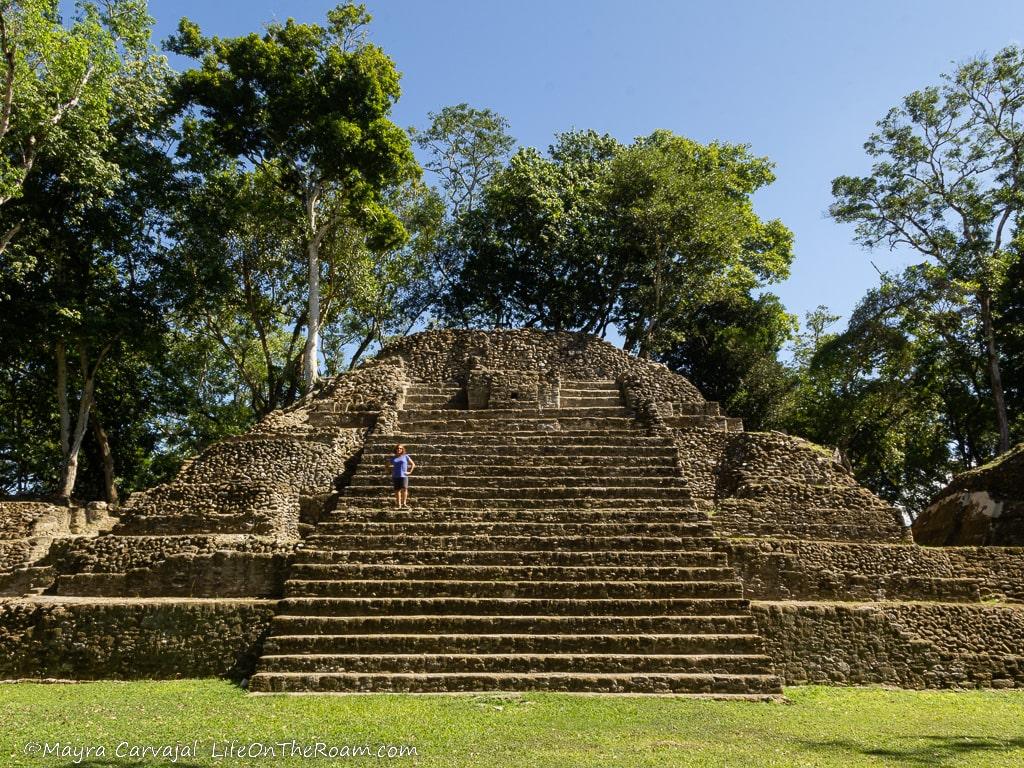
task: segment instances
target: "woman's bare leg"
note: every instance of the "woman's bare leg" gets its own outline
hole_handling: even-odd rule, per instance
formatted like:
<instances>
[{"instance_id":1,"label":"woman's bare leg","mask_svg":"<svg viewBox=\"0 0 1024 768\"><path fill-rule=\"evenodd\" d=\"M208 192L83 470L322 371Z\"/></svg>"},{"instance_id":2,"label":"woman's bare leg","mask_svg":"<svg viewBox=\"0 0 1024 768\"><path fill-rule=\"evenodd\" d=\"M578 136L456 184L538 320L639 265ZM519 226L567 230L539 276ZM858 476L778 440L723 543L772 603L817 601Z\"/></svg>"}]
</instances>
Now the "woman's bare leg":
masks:
<instances>
[{"instance_id":1,"label":"woman's bare leg","mask_svg":"<svg viewBox=\"0 0 1024 768\"><path fill-rule=\"evenodd\" d=\"M401 506L406 506L408 501L408 488L406 487L400 491L401 502L400 502Z\"/></svg>"}]
</instances>

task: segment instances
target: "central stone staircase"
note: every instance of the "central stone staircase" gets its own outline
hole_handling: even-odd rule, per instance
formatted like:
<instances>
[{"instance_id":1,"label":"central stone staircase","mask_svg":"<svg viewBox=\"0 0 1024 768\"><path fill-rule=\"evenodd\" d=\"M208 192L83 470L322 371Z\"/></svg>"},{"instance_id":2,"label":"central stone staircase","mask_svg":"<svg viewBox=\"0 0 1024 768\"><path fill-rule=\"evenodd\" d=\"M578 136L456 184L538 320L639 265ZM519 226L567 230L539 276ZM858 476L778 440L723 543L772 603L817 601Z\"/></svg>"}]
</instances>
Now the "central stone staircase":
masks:
<instances>
[{"instance_id":1,"label":"central stone staircase","mask_svg":"<svg viewBox=\"0 0 1024 768\"><path fill-rule=\"evenodd\" d=\"M508 408L467 410L464 390L456 386L410 385L400 417L401 434L369 437L351 482L296 553L281 604L249 690L266 693L519 691L534 690L769 698L781 694L780 680L771 673L739 582L723 553L716 551L711 523L678 474L672 442L639 429L613 381L562 381L556 408L540 408L536 402ZM411 483L410 509L394 510L388 460L396 443L404 443L418 466Z\"/></svg>"}]
</instances>

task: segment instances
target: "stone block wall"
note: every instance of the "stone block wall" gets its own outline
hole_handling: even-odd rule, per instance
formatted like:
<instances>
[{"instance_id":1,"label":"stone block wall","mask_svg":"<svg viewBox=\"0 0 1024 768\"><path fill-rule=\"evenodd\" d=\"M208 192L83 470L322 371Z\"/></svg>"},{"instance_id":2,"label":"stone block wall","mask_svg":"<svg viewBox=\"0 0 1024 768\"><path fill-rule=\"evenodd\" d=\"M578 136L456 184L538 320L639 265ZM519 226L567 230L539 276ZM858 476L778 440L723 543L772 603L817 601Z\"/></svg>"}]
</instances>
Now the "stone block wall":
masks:
<instances>
[{"instance_id":1,"label":"stone block wall","mask_svg":"<svg viewBox=\"0 0 1024 768\"><path fill-rule=\"evenodd\" d=\"M57 505L46 502L26 501L0 501L0 540L9 540L24 539L39 536L53 536L70 534L73 509L65 505Z\"/></svg>"},{"instance_id":2,"label":"stone block wall","mask_svg":"<svg viewBox=\"0 0 1024 768\"><path fill-rule=\"evenodd\" d=\"M719 495L735 495L745 485L752 483L788 482L814 486L827 485L856 487L856 482L851 473L835 461L827 450L808 441L778 432L746 432L735 436L729 440L720 478Z\"/></svg>"},{"instance_id":3,"label":"stone block wall","mask_svg":"<svg viewBox=\"0 0 1024 768\"><path fill-rule=\"evenodd\" d=\"M34 586L39 577L37 564L45 558L53 542L75 536L91 537L115 524L104 503L95 503L86 507L52 504L44 501L0 501L0 595L17 595Z\"/></svg>"},{"instance_id":4,"label":"stone block wall","mask_svg":"<svg viewBox=\"0 0 1024 768\"><path fill-rule=\"evenodd\" d=\"M288 558L295 543L267 537L193 534L189 535L145 536L113 535L87 539L70 539L57 543L46 560L55 578L53 594L84 596L281 597Z\"/></svg>"},{"instance_id":5,"label":"stone block wall","mask_svg":"<svg viewBox=\"0 0 1024 768\"><path fill-rule=\"evenodd\" d=\"M1019 608L933 603L782 603L756 602L751 604L752 615L777 672L787 685L810 684L884 684L916 689L960 687L1016 688L1024 686L1024 658L1021 640L1024 635L1024 609Z\"/></svg>"},{"instance_id":6,"label":"stone block wall","mask_svg":"<svg viewBox=\"0 0 1024 768\"><path fill-rule=\"evenodd\" d=\"M675 429L670 432L677 454L677 464L680 476L686 479L688 489L695 498L713 499L717 496L718 476L727 447L736 435L716 429L702 428L694 429Z\"/></svg>"},{"instance_id":7,"label":"stone block wall","mask_svg":"<svg viewBox=\"0 0 1024 768\"><path fill-rule=\"evenodd\" d=\"M363 444L363 433L358 430L345 430L328 441L288 435L249 435L223 441L209 448L187 467L173 482L179 485L234 482L243 483L261 483L271 479L275 484L292 486L298 490L314 492L332 488L335 477L344 470L346 460Z\"/></svg>"},{"instance_id":8,"label":"stone block wall","mask_svg":"<svg viewBox=\"0 0 1024 768\"><path fill-rule=\"evenodd\" d=\"M744 584L745 597L757 600L836 600L842 601L907 600L978 601L981 596L981 579L963 574L944 556L937 556L911 544L867 544L838 542L759 539L726 539L721 545Z\"/></svg>"},{"instance_id":9,"label":"stone block wall","mask_svg":"<svg viewBox=\"0 0 1024 768\"><path fill-rule=\"evenodd\" d=\"M875 507L850 508L832 504L825 506L813 503L790 502L773 499L731 499L720 499L716 505L713 519L717 531L728 536L764 537L818 541L863 541L898 542L910 540L907 531L895 524L895 513L889 510Z\"/></svg>"},{"instance_id":10,"label":"stone block wall","mask_svg":"<svg viewBox=\"0 0 1024 768\"><path fill-rule=\"evenodd\" d=\"M757 600L916 600L971 601L990 600L1024 602L1024 552L1014 548L959 547L955 548L926 548L911 544L881 544L773 539L724 539L721 545L744 584L745 597Z\"/></svg>"},{"instance_id":11,"label":"stone block wall","mask_svg":"<svg viewBox=\"0 0 1024 768\"><path fill-rule=\"evenodd\" d=\"M250 675L258 658L277 603L257 600L174 601L130 600L83 601L0 600L0 679L43 678L87 680L94 679L130 679L225 676L238 679Z\"/></svg>"},{"instance_id":12,"label":"stone block wall","mask_svg":"<svg viewBox=\"0 0 1024 768\"><path fill-rule=\"evenodd\" d=\"M894 542L910 540L898 511L857 483L846 469L834 461L825 450L804 440L779 433L730 433L718 455L715 522L717 530L731 536L753 536L818 540Z\"/></svg>"},{"instance_id":13,"label":"stone block wall","mask_svg":"<svg viewBox=\"0 0 1024 768\"><path fill-rule=\"evenodd\" d=\"M705 400L690 382L670 371L663 365L641 360L597 338L583 334L545 332L519 329L491 331L441 330L410 335L387 345L380 355L381 359L401 359L404 370L411 380L436 383L455 382L466 384L469 371L476 366L492 370L509 371L515 370L534 371L543 379L558 375L561 379L595 380L615 379L633 373L645 384L651 396L663 401L674 400L701 403Z\"/></svg>"},{"instance_id":14,"label":"stone block wall","mask_svg":"<svg viewBox=\"0 0 1024 768\"><path fill-rule=\"evenodd\" d=\"M481 368L476 368L469 371L466 386L469 409L533 407L540 407L540 378L536 370L496 370Z\"/></svg>"},{"instance_id":15,"label":"stone block wall","mask_svg":"<svg viewBox=\"0 0 1024 768\"><path fill-rule=\"evenodd\" d=\"M299 490L293 484L274 482L253 482L242 484L237 482L199 483L180 482L159 486L149 491L133 496L132 503L125 511L125 521L115 529L118 535L206 533L231 534L249 534L287 539L298 539L300 517Z\"/></svg>"},{"instance_id":16,"label":"stone block wall","mask_svg":"<svg viewBox=\"0 0 1024 768\"><path fill-rule=\"evenodd\" d=\"M270 413L257 424L252 433L316 436L324 431L332 433L339 429L391 428L397 423L397 411L401 406L405 389L410 380L402 357L378 357L343 375L322 381L318 387L290 407Z\"/></svg>"},{"instance_id":17,"label":"stone block wall","mask_svg":"<svg viewBox=\"0 0 1024 768\"><path fill-rule=\"evenodd\" d=\"M1024 444L1020 444L988 464L960 474L942 491L936 495L929 506L918 515L913 524L914 538L919 543L932 546L1024 546Z\"/></svg>"}]
</instances>

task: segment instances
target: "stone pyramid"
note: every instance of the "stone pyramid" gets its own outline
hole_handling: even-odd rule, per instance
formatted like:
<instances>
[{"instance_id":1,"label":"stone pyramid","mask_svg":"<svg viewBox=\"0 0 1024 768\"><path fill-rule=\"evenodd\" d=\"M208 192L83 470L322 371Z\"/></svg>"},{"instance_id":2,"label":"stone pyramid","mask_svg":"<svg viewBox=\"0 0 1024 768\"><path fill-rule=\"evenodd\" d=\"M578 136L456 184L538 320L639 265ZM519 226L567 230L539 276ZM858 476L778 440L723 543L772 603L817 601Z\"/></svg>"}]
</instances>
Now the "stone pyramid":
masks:
<instances>
[{"instance_id":1,"label":"stone pyramid","mask_svg":"<svg viewBox=\"0 0 1024 768\"><path fill-rule=\"evenodd\" d=\"M0 572L8 596L0 604L0 675L5 677L128 678L225 674L247 679L253 692L303 692L544 690L766 698L779 696L783 682L883 683L913 687L1024 684L1020 551L996 548L924 548L913 544L898 512L863 488L821 447L778 433L747 433L681 377L588 336L530 331L431 331L400 339L363 367L327 382L295 407L269 415L251 433L215 444L184 468L171 483L132 496L112 530L17 538L28 530L11 525L11 551L29 551ZM404 443L417 463L408 510L393 510L386 459L395 443Z\"/></svg>"}]
</instances>

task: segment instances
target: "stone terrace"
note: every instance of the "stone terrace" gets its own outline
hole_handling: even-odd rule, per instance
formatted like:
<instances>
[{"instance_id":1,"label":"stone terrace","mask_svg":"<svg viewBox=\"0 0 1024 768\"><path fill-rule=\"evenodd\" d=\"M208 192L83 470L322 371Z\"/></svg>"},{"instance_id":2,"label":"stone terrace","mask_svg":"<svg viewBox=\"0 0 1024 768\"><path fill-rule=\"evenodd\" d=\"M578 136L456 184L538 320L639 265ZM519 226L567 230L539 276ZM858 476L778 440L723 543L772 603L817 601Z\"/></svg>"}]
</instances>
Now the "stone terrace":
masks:
<instances>
[{"instance_id":1,"label":"stone terrace","mask_svg":"<svg viewBox=\"0 0 1024 768\"><path fill-rule=\"evenodd\" d=\"M209 447L167 485L131 496L112 531L62 529L60 536L32 536L32 520L46 515L20 506L0 518L21 521L0 527L0 584L11 597L0 602L0 677L167 677L217 674L250 677L252 691L343 691L560 690L772 697L784 682L881 683L913 687L1024 685L1021 549L1001 547L924 548L913 544L896 511L862 488L824 449L786 435L745 432L683 378L590 337L529 331L436 331L403 338L357 370L329 381L294 407L270 415L250 433ZM404 442L418 463L409 510L392 511L385 459L395 442Z\"/></svg>"},{"instance_id":2,"label":"stone terrace","mask_svg":"<svg viewBox=\"0 0 1024 768\"><path fill-rule=\"evenodd\" d=\"M740 583L720 552L706 510L694 504L676 468L671 440L639 429L613 380L559 380L550 384L544 404L524 373L489 372L483 385L412 384L407 388L396 434L369 437L351 484L295 555L282 603L252 685L254 692L543 690L772 696L782 691L757 638ZM413 509L400 511L389 508L390 483L385 463L395 442L403 442L421 468L413 476Z\"/></svg>"}]
</instances>

